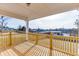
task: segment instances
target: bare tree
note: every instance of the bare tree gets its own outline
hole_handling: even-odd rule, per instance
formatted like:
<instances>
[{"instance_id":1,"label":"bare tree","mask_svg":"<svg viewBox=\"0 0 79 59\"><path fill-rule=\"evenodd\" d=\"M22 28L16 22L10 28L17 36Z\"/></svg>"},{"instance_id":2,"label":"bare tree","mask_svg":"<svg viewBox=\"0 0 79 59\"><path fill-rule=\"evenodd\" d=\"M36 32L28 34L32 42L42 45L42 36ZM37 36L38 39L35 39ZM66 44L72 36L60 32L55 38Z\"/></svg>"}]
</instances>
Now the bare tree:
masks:
<instances>
[{"instance_id":1,"label":"bare tree","mask_svg":"<svg viewBox=\"0 0 79 59\"><path fill-rule=\"evenodd\" d=\"M76 19L75 24L77 27L78 35L79 37L79 19Z\"/></svg>"},{"instance_id":2,"label":"bare tree","mask_svg":"<svg viewBox=\"0 0 79 59\"><path fill-rule=\"evenodd\" d=\"M78 28L79 26L79 20L77 19L76 18L75 24Z\"/></svg>"},{"instance_id":3,"label":"bare tree","mask_svg":"<svg viewBox=\"0 0 79 59\"><path fill-rule=\"evenodd\" d=\"M5 21L9 19L4 16L1 16L0 19L0 24L1 30L5 27L6 27L8 23Z\"/></svg>"}]
</instances>

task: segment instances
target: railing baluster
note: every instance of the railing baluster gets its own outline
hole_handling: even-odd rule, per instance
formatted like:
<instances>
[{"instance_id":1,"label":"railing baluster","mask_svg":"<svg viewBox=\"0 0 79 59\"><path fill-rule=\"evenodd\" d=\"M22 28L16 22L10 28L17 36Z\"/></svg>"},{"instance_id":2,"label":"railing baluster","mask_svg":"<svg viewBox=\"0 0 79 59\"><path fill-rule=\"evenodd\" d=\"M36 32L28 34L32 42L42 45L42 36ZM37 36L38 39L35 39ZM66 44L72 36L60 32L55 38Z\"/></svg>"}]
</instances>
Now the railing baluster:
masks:
<instances>
[{"instance_id":1,"label":"railing baluster","mask_svg":"<svg viewBox=\"0 0 79 59\"><path fill-rule=\"evenodd\" d=\"M74 42L75 44L74 39L75 38L72 38L73 42L72 41L73 45L73 55L75 55L74 51L75 52Z\"/></svg>"},{"instance_id":2,"label":"railing baluster","mask_svg":"<svg viewBox=\"0 0 79 59\"><path fill-rule=\"evenodd\" d=\"M64 43L64 38L60 37L62 38L62 48L64 52L64 45L65 41Z\"/></svg>"},{"instance_id":3,"label":"railing baluster","mask_svg":"<svg viewBox=\"0 0 79 59\"><path fill-rule=\"evenodd\" d=\"M65 49L64 47L65 52L67 52L66 43L66 38L64 36L65 42Z\"/></svg>"},{"instance_id":4,"label":"railing baluster","mask_svg":"<svg viewBox=\"0 0 79 59\"><path fill-rule=\"evenodd\" d=\"M72 41L71 43L72 39L70 37L70 52L72 55Z\"/></svg>"},{"instance_id":5,"label":"railing baluster","mask_svg":"<svg viewBox=\"0 0 79 59\"><path fill-rule=\"evenodd\" d=\"M63 39L61 35L61 39L60 37L61 41L61 42L60 45L61 43L61 48L63 51Z\"/></svg>"}]
</instances>

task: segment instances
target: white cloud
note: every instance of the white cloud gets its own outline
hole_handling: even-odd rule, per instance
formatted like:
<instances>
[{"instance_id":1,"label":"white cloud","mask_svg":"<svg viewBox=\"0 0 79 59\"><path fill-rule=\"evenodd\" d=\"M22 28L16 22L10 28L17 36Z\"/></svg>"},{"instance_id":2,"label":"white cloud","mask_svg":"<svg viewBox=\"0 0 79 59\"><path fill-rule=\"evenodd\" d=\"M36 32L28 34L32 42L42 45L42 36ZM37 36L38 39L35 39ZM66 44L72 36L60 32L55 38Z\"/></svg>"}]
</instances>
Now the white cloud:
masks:
<instances>
[{"instance_id":1,"label":"white cloud","mask_svg":"<svg viewBox=\"0 0 79 59\"><path fill-rule=\"evenodd\" d=\"M68 28L75 28L75 27L74 23L77 17L77 16L79 13L77 10L72 10L74 11L70 11L58 14L49 16L47 17L42 18L31 21L30 22L30 27L33 28L39 28L37 27L42 28L63 28L61 27Z\"/></svg>"}]
</instances>

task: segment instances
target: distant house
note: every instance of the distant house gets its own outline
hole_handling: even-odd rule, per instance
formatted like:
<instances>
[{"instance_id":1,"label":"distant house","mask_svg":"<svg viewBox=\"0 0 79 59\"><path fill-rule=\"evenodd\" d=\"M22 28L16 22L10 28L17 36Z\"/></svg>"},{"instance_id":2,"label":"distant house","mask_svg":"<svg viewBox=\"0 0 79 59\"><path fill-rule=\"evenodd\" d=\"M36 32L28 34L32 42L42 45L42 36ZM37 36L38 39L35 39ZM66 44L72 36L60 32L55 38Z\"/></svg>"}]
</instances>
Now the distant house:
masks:
<instances>
[{"instance_id":1,"label":"distant house","mask_svg":"<svg viewBox=\"0 0 79 59\"><path fill-rule=\"evenodd\" d=\"M61 31L41 31L43 32L39 32L43 34L48 34L53 33L53 35L63 35Z\"/></svg>"}]
</instances>

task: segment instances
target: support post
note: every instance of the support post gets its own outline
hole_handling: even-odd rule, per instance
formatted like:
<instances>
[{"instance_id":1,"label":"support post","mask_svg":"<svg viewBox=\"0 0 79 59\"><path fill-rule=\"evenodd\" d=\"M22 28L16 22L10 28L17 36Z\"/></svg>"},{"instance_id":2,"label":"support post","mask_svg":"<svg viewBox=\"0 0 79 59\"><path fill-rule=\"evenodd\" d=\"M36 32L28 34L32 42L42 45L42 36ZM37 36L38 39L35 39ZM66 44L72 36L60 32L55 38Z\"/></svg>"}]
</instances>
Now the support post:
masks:
<instances>
[{"instance_id":1,"label":"support post","mask_svg":"<svg viewBox=\"0 0 79 59\"><path fill-rule=\"evenodd\" d=\"M26 40L28 40L28 36L29 28L29 21L27 19L26 24Z\"/></svg>"}]
</instances>

